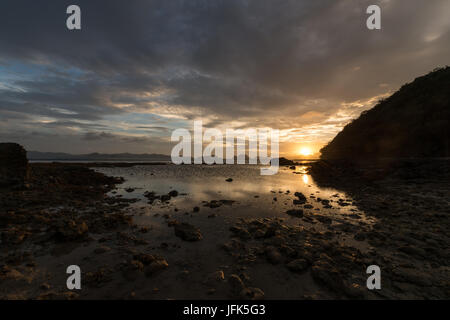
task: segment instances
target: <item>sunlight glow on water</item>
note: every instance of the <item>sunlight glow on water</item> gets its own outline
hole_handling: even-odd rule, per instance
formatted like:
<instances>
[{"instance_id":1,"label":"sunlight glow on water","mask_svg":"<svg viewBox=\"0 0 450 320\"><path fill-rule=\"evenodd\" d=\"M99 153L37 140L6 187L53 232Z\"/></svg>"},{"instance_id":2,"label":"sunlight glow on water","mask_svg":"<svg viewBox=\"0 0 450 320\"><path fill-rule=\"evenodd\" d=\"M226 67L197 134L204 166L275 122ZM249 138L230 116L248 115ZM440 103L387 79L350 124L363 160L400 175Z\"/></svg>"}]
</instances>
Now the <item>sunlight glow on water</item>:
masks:
<instances>
[{"instance_id":1,"label":"sunlight glow on water","mask_svg":"<svg viewBox=\"0 0 450 320\"><path fill-rule=\"evenodd\" d=\"M336 218L346 219L347 214L360 215L360 221L367 220L363 212L359 211L352 203L351 199L344 193L334 189L318 187L311 176L306 173L307 166L297 166L294 171L286 167L281 167L278 174L271 176L260 176L259 166L249 165L156 165L152 166L144 166L105 168L95 169L108 175L125 177L126 181L111 195L141 199L134 206L148 207L152 214L157 213L164 214L175 210L191 212L193 207L197 206L202 208L201 212L220 214L230 217L282 217L295 223L297 218L287 216L286 211L292 209L304 209L305 215L310 214L332 215ZM159 195L166 194L172 190L176 190L181 194L165 204L158 200L149 205L144 195L146 191L152 191ZM205 203L213 200L231 200L236 201L231 205L224 205L218 208L204 207ZM307 199L306 206L293 204L295 192L301 192ZM127 188L133 188L133 192L126 192ZM233 182L226 182L227 178L232 178ZM329 201L330 209L324 201Z\"/></svg>"}]
</instances>

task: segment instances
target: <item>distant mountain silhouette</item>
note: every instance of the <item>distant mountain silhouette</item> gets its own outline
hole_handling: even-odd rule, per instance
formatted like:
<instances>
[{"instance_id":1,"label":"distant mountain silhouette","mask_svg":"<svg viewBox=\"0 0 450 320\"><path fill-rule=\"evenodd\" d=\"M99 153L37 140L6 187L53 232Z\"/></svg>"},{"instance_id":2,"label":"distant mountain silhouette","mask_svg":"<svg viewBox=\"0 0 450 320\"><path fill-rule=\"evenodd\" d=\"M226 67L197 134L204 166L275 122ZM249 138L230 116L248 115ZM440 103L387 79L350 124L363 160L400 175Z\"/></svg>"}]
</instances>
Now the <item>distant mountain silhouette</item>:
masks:
<instances>
[{"instance_id":1,"label":"distant mountain silhouette","mask_svg":"<svg viewBox=\"0 0 450 320\"><path fill-rule=\"evenodd\" d=\"M328 145L321 149L321 159L347 159L392 158L450 157L450 67L446 66L416 79L412 83L406 84L390 97L381 101L373 108L362 113L359 118L347 125Z\"/></svg>"},{"instance_id":2,"label":"distant mountain silhouette","mask_svg":"<svg viewBox=\"0 0 450 320\"><path fill-rule=\"evenodd\" d=\"M27 151L27 158L30 160L43 160L50 161L48 160L65 161L171 161L170 156L161 154L132 154L128 153L110 154L106 154L94 153L77 155L64 153L43 152L33 151Z\"/></svg>"}]
</instances>

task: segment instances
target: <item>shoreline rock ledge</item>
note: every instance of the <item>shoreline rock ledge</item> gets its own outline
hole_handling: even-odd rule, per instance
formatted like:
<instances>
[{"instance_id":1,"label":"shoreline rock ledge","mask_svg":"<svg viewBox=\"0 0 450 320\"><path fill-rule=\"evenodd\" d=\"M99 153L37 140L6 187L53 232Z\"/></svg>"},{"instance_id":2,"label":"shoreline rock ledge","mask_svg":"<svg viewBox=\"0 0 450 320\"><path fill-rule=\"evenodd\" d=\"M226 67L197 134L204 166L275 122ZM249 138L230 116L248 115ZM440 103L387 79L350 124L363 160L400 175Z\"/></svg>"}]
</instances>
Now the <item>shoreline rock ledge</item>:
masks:
<instances>
[{"instance_id":1,"label":"shoreline rock ledge","mask_svg":"<svg viewBox=\"0 0 450 320\"><path fill-rule=\"evenodd\" d=\"M16 143L0 143L0 188L9 187L19 188L23 187L27 179L29 174L29 170L28 161L26 154L26 150L20 145Z\"/></svg>"}]
</instances>

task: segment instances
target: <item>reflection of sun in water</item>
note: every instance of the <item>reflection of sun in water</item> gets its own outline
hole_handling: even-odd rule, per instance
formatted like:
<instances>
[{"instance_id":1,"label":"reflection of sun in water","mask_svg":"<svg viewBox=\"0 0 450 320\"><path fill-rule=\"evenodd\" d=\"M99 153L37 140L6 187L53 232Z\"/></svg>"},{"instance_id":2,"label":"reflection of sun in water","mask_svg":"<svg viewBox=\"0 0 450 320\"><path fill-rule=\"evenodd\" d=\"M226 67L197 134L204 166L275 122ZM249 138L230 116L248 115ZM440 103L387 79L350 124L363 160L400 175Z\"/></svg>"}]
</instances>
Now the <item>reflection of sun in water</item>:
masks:
<instances>
[{"instance_id":1,"label":"reflection of sun in water","mask_svg":"<svg viewBox=\"0 0 450 320\"><path fill-rule=\"evenodd\" d=\"M304 174L302 178L304 183L307 184L309 183L309 179L308 175Z\"/></svg>"},{"instance_id":2,"label":"reflection of sun in water","mask_svg":"<svg viewBox=\"0 0 450 320\"><path fill-rule=\"evenodd\" d=\"M300 155L307 156L309 156L313 154L312 150L308 147L301 147L299 151Z\"/></svg>"}]
</instances>

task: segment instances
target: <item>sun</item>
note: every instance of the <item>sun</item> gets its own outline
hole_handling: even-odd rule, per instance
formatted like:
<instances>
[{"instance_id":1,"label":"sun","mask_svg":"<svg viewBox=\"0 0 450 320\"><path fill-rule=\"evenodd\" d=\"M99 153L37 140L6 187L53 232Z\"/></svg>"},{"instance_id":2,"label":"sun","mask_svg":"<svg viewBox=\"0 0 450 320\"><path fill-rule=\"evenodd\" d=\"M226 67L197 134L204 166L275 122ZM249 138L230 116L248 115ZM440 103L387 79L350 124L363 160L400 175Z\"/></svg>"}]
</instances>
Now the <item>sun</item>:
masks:
<instances>
[{"instance_id":1,"label":"sun","mask_svg":"<svg viewBox=\"0 0 450 320\"><path fill-rule=\"evenodd\" d=\"M308 147L302 147L301 149L300 147L299 153L300 155L305 156L309 156L313 154L312 150Z\"/></svg>"}]
</instances>

